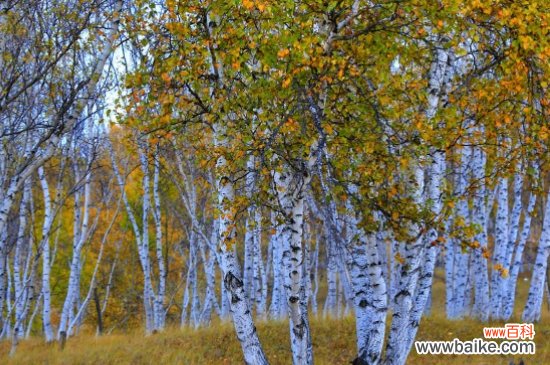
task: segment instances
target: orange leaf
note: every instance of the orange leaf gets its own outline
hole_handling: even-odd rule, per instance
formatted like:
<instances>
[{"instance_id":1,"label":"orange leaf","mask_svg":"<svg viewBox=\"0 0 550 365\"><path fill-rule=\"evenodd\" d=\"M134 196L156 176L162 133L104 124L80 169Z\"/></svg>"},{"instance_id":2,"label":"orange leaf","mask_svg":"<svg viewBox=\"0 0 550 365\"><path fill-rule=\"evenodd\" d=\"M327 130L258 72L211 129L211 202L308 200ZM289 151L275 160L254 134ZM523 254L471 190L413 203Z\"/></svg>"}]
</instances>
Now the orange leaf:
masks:
<instances>
[{"instance_id":1,"label":"orange leaf","mask_svg":"<svg viewBox=\"0 0 550 365\"><path fill-rule=\"evenodd\" d=\"M281 49L277 54L277 55L279 58L283 58L289 55L290 52L288 48L284 48L286 49Z\"/></svg>"},{"instance_id":2,"label":"orange leaf","mask_svg":"<svg viewBox=\"0 0 550 365\"><path fill-rule=\"evenodd\" d=\"M242 3L244 7L248 10L251 10L254 6L254 2L249 0L243 0Z\"/></svg>"}]
</instances>

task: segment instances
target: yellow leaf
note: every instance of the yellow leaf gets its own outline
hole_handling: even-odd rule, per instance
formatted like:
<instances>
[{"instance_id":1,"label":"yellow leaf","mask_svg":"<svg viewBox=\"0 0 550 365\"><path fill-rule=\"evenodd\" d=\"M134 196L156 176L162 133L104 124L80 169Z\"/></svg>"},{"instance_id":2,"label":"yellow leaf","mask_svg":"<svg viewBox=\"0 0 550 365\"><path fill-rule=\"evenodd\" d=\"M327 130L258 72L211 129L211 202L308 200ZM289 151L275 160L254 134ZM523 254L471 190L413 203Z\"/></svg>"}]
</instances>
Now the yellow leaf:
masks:
<instances>
[{"instance_id":1,"label":"yellow leaf","mask_svg":"<svg viewBox=\"0 0 550 365\"><path fill-rule=\"evenodd\" d=\"M285 124L286 129L291 132L296 131L298 128L299 127L297 122L293 119L289 117Z\"/></svg>"},{"instance_id":2,"label":"yellow leaf","mask_svg":"<svg viewBox=\"0 0 550 365\"><path fill-rule=\"evenodd\" d=\"M396 253L394 257L397 262L401 264L404 264L405 263L405 259L399 254L401 253Z\"/></svg>"},{"instance_id":3,"label":"yellow leaf","mask_svg":"<svg viewBox=\"0 0 550 365\"><path fill-rule=\"evenodd\" d=\"M398 220L399 218L399 213L396 211L395 210L392 214L392 219L394 220Z\"/></svg>"},{"instance_id":4,"label":"yellow leaf","mask_svg":"<svg viewBox=\"0 0 550 365\"><path fill-rule=\"evenodd\" d=\"M243 0L242 3L244 7L248 10L251 10L254 6L254 2L249 0Z\"/></svg>"},{"instance_id":5,"label":"yellow leaf","mask_svg":"<svg viewBox=\"0 0 550 365\"><path fill-rule=\"evenodd\" d=\"M287 88L290 84L292 79L291 77L288 77L283 81L282 86L283 88Z\"/></svg>"}]
</instances>

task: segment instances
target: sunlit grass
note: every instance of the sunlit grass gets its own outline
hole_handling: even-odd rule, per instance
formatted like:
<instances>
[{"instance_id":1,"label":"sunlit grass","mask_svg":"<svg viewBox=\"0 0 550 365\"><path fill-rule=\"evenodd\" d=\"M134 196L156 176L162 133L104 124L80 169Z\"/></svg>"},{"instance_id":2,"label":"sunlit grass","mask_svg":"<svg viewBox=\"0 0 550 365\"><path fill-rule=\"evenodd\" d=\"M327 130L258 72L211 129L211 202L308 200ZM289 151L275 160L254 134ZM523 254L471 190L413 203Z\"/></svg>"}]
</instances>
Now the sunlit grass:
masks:
<instances>
[{"instance_id":1,"label":"sunlit grass","mask_svg":"<svg viewBox=\"0 0 550 365\"><path fill-rule=\"evenodd\" d=\"M125 334L116 333L101 337L96 337L86 332L68 341L65 349L61 351L58 344L46 345L40 337L22 342L13 358L8 358L10 343L0 344L0 363L15 364L194 364L242 364L242 354L231 324L215 321L210 328L190 329L169 328L165 331L145 338L141 329ZM311 321L315 360L316 364L349 364L355 355L355 325L352 317L338 319L315 317ZM422 319L417 339L422 340L451 340L455 337L463 341L481 337L484 324L472 319L451 322L444 317L444 284L438 271L435 281L432 314ZM291 364L288 323L281 321L258 321L257 326L262 343L271 364ZM408 364L434 365L439 364L488 364L510 364L511 356L487 356L417 355L413 349L408 360ZM526 365L541 365L550 364L550 314L545 302L542 322L535 325L537 352L535 356L522 356ZM519 322L519 315L527 295L528 283L520 279L517 305L513 322Z\"/></svg>"}]
</instances>

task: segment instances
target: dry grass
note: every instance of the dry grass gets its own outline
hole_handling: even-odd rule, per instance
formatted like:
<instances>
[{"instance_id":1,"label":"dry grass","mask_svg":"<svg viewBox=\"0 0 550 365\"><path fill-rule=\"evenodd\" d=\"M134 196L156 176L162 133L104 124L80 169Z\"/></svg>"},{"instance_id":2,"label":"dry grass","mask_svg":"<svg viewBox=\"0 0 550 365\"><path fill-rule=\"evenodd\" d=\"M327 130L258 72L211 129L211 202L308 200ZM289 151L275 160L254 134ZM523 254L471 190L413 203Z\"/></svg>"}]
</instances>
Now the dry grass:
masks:
<instances>
[{"instance_id":1,"label":"dry grass","mask_svg":"<svg viewBox=\"0 0 550 365\"><path fill-rule=\"evenodd\" d=\"M83 334L69 340L64 350L60 351L58 344L46 345L39 337L21 343L16 355L12 358L7 357L9 343L0 344L0 364L7 364L161 364L242 364L241 350L230 323L215 323L210 327L196 330L171 328L159 334L145 337L137 330L133 333L112 335L99 337ZM339 319L313 318L311 322L316 364L349 364L355 353L355 330L353 318ZM444 289L439 273L434 288L434 314L426 317L422 321L417 339L424 340L451 340L456 337L463 341L482 336L483 324L474 320L448 321L443 315ZM271 364L290 364L290 354L288 338L288 325L284 322L258 322L259 334ZM512 357L507 356L487 356L417 355L413 348L407 364L435 365L472 364L508 364ZM523 356L526 365L541 365L550 364L550 314L545 303L542 323L535 325L536 335L537 354L533 356ZM518 303L524 303L528 284L521 279ZM520 304L516 308L515 321L519 321Z\"/></svg>"}]
</instances>

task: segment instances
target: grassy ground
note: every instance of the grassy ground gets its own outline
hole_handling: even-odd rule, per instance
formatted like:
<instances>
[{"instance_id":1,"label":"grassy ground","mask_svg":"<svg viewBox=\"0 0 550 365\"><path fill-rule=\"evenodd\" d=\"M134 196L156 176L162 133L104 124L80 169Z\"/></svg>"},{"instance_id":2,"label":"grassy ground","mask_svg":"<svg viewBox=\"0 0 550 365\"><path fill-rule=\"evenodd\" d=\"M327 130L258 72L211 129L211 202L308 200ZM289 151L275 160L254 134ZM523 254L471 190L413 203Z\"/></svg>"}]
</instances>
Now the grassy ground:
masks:
<instances>
[{"instance_id":1,"label":"grassy ground","mask_svg":"<svg viewBox=\"0 0 550 365\"><path fill-rule=\"evenodd\" d=\"M216 323L210 327L197 330L172 328L158 334L146 337L137 329L134 333L116 334L100 337L83 334L69 340L64 350L60 350L58 344L46 345L39 337L21 343L14 357L8 359L9 343L0 343L0 364L156 364L242 364L241 350L230 323ZM340 319L312 318L311 324L315 359L316 364L349 364L355 354L355 325L352 317ZM451 321L445 319L443 310L444 290L442 280L436 277L434 289L434 314L426 317L422 320L417 340L451 340L455 337L463 341L482 336L483 324L473 320ZM290 354L288 338L288 326L286 322L258 322L259 335L271 364L290 364ZM512 356L418 355L413 348L408 359L408 364L436 365L483 364L491 365L502 364L508 365ZM526 365L550 365L550 315L545 302L542 322L535 325L537 351L536 355L522 357ZM527 284L521 280L518 303L525 303ZM515 322L519 320L520 305L517 305ZM500 324L492 322L492 327Z\"/></svg>"}]
</instances>

